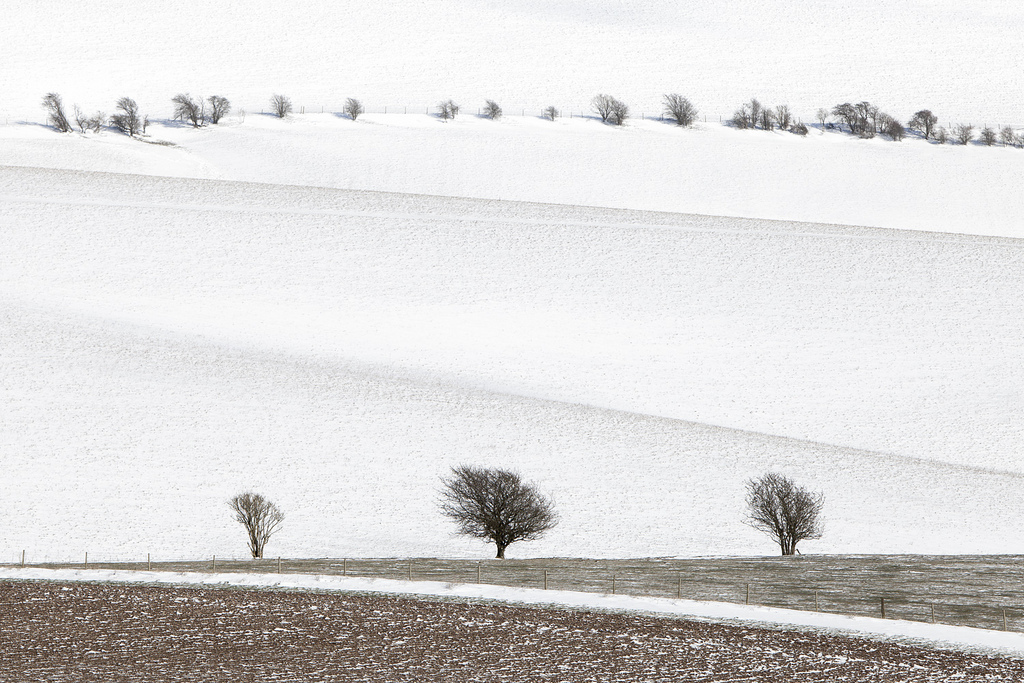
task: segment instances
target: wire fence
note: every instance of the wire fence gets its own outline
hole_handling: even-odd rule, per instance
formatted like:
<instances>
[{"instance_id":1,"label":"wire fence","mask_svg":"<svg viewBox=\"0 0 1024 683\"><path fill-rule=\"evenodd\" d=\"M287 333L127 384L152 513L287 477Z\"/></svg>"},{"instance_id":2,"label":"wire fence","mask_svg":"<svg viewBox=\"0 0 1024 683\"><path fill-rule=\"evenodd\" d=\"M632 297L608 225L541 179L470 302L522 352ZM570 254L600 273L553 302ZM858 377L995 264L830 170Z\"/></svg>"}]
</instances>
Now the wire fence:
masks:
<instances>
[{"instance_id":1,"label":"wire fence","mask_svg":"<svg viewBox=\"0 0 1024 683\"><path fill-rule=\"evenodd\" d=\"M80 563L21 563L6 565L56 569L87 569L183 572L316 574L464 584L478 583L499 586L724 602L1002 630L1024 631L1024 566L1017 556L929 557L903 556L833 556L786 558L733 558L590 560L584 559L476 560L435 558L368 558L227 560L214 556L203 560L115 562L90 561L87 554Z\"/></svg>"}]
</instances>

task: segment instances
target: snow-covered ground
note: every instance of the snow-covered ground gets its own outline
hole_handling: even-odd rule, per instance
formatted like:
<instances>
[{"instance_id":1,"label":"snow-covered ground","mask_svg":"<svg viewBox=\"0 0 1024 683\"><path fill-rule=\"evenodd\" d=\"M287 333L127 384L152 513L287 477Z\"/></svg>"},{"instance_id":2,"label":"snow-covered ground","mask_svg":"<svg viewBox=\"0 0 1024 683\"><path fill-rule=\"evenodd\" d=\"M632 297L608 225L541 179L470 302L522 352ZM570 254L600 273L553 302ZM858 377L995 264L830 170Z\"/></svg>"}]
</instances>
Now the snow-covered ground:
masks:
<instances>
[{"instance_id":1,"label":"snow-covered ground","mask_svg":"<svg viewBox=\"0 0 1024 683\"><path fill-rule=\"evenodd\" d=\"M0 579L105 582L210 586L238 586L281 589L310 589L320 591L348 591L480 600L495 600L532 605L634 612L672 617L689 617L804 628L870 637L908 644L971 650L987 654L1024 656L1024 634L899 620L860 617L727 603L519 588L472 584L458 584L424 581L417 582L318 575L239 574L142 572L98 570L0 569Z\"/></svg>"}]
</instances>

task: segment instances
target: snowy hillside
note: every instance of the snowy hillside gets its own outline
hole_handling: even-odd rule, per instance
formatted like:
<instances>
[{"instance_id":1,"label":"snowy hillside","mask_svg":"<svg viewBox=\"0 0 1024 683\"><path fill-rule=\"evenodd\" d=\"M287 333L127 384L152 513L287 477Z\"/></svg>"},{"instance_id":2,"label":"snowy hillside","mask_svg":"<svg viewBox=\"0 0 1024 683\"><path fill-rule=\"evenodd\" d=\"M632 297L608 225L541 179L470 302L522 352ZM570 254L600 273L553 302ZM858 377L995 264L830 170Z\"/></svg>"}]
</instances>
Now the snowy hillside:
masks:
<instances>
[{"instance_id":1,"label":"snowy hillside","mask_svg":"<svg viewBox=\"0 0 1024 683\"><path fill-rule=\"evenodd\" d=\"M902 120L926 106L948 123L1024 126L1019 94L1024 66L1018 2L824 2L811 9L781 0L709 2L419 0L384 4L216 0L200 7L90 0L72 6L47 0L5 8L0 35L0 452L5 492L0 497L0 563L28 551L30 559L241 556L245 548L224 501L249 486L278 501L288 518L272 552L293 556L490 554L483 545L453 538L434 506L439 475L462 462L518 467L555 497L563 523L543 541L510 549L510 555L773 554L769 542L742 524L743 482L771 468L826 494L827 535L806 552L1023 552L1024 420L1024 225L1019 202L1024 150L866 139L815 129L807 136L728 129L717 121L750 97L789 106L809 124L816 108L867 98ZM90 113L131 95L154 120L144 142L111 132L60 135L42 124L41 96L53 90ZM237 108L221 125L195 130L170 119L172 95L227 95ZM689 95L703 115L685 131L653 119L667 91ZM635 116L621 129L579 115L598 91L629 103ZM275 91L292 97L298 114L282 121L259 113ZM465 114L447 124L426 112L448 96L462 103ZM354 122L337 115L346 97L361 97L370 112ZM497 122L474 115L487 97L500 101L509 115ZM553 122L536 115L552 103L568 115Z\"/></svg>"},{"instance_id":2,"label":"snowy hillside","mask_svg":"<svg viewBox=\"0 0 1024 683\"><path fill-rule=\"evenodd\" d=\"M741 523L743 481L768 469L782 469L827 494L829 535L806 549L815 552L1002 552L1022 550L1012 531L1024 512L1017 447L1021 436L1021 251L1017 240L220 182L14 168L0 171L5 220L2 276L5 425L2 434L9 491L0 503L7 518L0 547L11 558L24 547L37 556L229 554L240 547L223 500L250 486L273 496L290 515L276 550L287 555L488 554L483 546L453 539L433 507L438 475L463 461L518 466L555 496L564 522L546 541L514 548L514 554L634 555L772 552L769 544Z\"/></svg>"}]
</instances>

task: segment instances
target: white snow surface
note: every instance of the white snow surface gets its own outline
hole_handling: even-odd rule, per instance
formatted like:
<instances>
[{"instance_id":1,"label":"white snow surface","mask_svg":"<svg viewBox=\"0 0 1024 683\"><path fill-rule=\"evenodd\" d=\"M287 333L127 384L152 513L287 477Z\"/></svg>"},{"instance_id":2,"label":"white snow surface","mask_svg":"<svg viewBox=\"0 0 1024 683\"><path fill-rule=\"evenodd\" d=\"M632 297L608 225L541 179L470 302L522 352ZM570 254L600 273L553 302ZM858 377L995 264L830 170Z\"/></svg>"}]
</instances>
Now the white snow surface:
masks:
<instances>
[{"instance_id":1,"label":"white snow surface","mask_svg":"<svg viewBox=\"0 0 1024 683\"><path fill-rule=\"evenodd\" d=\"M1 499L0 557L16 558L27 548L31 561L78 558L87 550L98 560L245 555L240 533L224 501L246 488L261 491L284 508L288 520L272 551L287 556L487 556L485 545L454 537L435 507L440 475L459 463L514 467L554 497L563 520L543 541L513 546L512 555L646 556L771 553L770 542L742 523L744 481L769 469L785 472L827 497L827 534L804 552L1006 553L1024 551L1021 444L1024 381L1021 241L1013 239L217 181L0 167L4 222L0 269L0 355L4 379L0 443L8 491Z\"/></svg>"},{"instance_id":2,"label":"white snow surface","mask_svg":"<svg viewBox=\"0 0 1024 683\"><path fill-rule=\"evenodd\" d=\"M506 602L559 608L611 610L668 617L685 617L733 622L742 625L809 628L838 634L881 639L918 646L964 649L988 654L1024 656L1024 634L910 621L851 616L728 603L506 587L480 584L459 584L425 581L416 582L326 575L138 572L133 571L20 569L0 568L0 578L22 580L113 582L132 584L164 584L194 586L240 586L260 588L382 593L430 598L458 598L476 600L498 600Z\"/></svg>"}]
</instances>

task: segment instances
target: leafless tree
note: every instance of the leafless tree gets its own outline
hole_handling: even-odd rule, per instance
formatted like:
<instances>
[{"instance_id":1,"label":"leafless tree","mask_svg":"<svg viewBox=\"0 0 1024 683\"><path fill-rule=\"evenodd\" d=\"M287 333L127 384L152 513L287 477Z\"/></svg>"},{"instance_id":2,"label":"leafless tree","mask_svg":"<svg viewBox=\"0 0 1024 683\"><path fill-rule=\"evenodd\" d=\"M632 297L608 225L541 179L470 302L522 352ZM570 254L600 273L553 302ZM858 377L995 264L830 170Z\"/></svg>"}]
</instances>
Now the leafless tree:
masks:
<instances>
[{"instance_id":1,"label":"leafless tree","mask_svg":"<svg viewBox=\"0 0 1024 683\"><path fill-rule=\"evenodd\" d=\"M864 137L874 137L877 121L880 114L877 108L865 100L856 104L844 103L835 106L832 111L833 115L848 127L850 133Z\"/></svg>"},{"instance_id":2,"label":"leafless tree","mask_svg":"<svg viewBox=\"0 0 1024 683\"><path fill-rule=\"evenodd\" d=\"M79 106L76 103L73 108L74 110L74 117L75 123L83 135L89 127L89 119L81 110Z\"/></svg>"},{"instance_id":3,"label":"leafless tree","mask_svg":"<svg viewBox=\"0 0 1024 683\"><path fill-rule=\"evenodd\" d=\"M105 113L101 112L97 112L86 120L87 128L91 129L95 133L99 133L107 121L107 117Z\"/></svg>"},{"instance_id":4,"label":"leafless tree","mask_svg":"<svg viewBox=\"0 0 1024 683\"><path fill-rule=\"evenodd\" d=\"M244 526L248 537L249 548L254 559L259 559L263 558L264 549L271 536L279 530L284 518L283 514L275 504L265 499L262 495L250 492L246 492L235 496L228 501L229 506L235 514L235 520Z\"/></svg>"},{"instance_id":5,"label":"leafless tree","mask_svg":"<svg viewBox=\"0 0 1024 683\"><path fill-rule=\"evenodd\" d=\"M792 125L789 130L793 133L802 136L806 136L809 132L808 128L803 122L798 122Z\"/></svg>"},{"instance_id":6,"label":"leafless tree","mask_svg":"<svg viewBox=\"0 0 1024 683\"><path fill-rule=\"evenodd\" d=\"M757 98L752 98L748 104L750 115L751 127L757 127L762 121L762 115L764 111L764 108Z\"/></svg>"},{"instance_id":7,"label":"leafless tree","mask_svg":"<svg viewBox=\"0 0 1024 683\"><path fill-rule=\"evenodd\" d=\"M499 104L492 100L488 99L481 111L482 116L494 120L500 119L502 117L503 113L502 109Z\"/></svg>"},{"instance_id":8,"label":"leafless tree","mask_svg":"<svg viewBox=\"0 0 1024 683\"><path fill-rule=\"evenodd\" d=\"M1019 135L1009 126L1004 126L1000 131L1000 142L1004 145L1018 147L1024 145L1024 137Z\"/></svg>"},{"instance_id":9,"label":"leafless tree","mask_svg":"<svg viewBox=\"0 0 1024 683\"><path fill-rule=\"evenodd\" d=\"M933 139L939 144L946 144L949 139L949 134L946 128L941 126L935 129Z\"/></svg>"},{"instance_id":10,"label":"leafless tree","mask_svg":"<svg viewBox=\"0 0 1024 683\"><path fill-rule=\"evenodd\" d=\"M364 108L362 104L358 99L352 98L347 98L344 108L344 112L354 121L356 121L360 115L364 114Z\"/></svg>"},{"instance_id":11,"label":"leafless tree","mask_svg":"<svg viewBox=\"0 0 1024 683\"><path fill-rule=\"evenodd\" d=\"M957 124L953 129L953 134L956 141L962 145L967 145L973 140L974 134L974 129L972 125Z\"/></svg>"},{"instance_id":12,"label":"leafless tree","mask_svg":"<svg viewBox=\"0 0 1024 683\"><path fill-rule=\"evenodd\" d=\"M292 113L293 107L290 98L275 93L270 100L272 114L282 119Z\"/></svg>"},{"instance_id":13,"label":"leafless tree","mask_svg":"<svg viewBox=\"0 0 1024 683\"><path fill-rule=\"evenodd\" d=\"M544 110L544 117L549 119L549 120L553 121L560 116L560 112L555 106L550 106Z\"/></svg>"},{"instance_id":14,"label":"leafless tree","mask_svg":"<svg viewBox=\"0 0 1024 683\"><path fill-rule=\"evenodd\" d=\"M936 125L938 121L938 117L929 110L920 110L914 114L907 124L908 128L917 132L922 135L927 140L931 138Z\"/></svg>"},{"instance_id":15,"label":"leafless tree","mask_svg":"<svg viewBox=\"0 0 1024 683\"><path fill-rule=\"evenodd\" d=\"M894 141L900 141L906 136L906 130L898 120L891 116L883 113L879 118L879 132L888 135Z\"/></svg>"},{"instance_id":16,"label":"leafless tree","mask_svg":"<svg viewBox=\"0 0 1024 683\"><path fill-rule=\"evenodd\" d=\"M209 115L210 120L214 125L218 124L221 119L229 114L231 110L231 106L229 100L222 96L213 95L206 99L210 106Z\"/></svg>"},{"instance_id":17,"label":"leafless tree","mask_svg":"<svg viewBox=\"0 0 1024 683\"><path fill-rule=\"evenodd\" d=\"M771 109L767 108L761 108L759 125L764 131L772 131L775 126L775 119Z\"/></svg>"},{"instance_id":18,"label":"leafless tree","mask_svg":"<svg viewBox=\"0 0 1024 683\"><path fill-rule=\"evenodd\" d=\"M766 534L779 544L783 556L797 553L796 546L800 541L820 538L823 532L820 516L823 508L823 496L819 493L812 493L794 483L791 479L776 473L768 473L759 478L748 481L746 501L748 510L747 524Z\"/></svg>"},{"instance_id":19,"label":"leafless tree","mask_svg":"<svg viewBox=\"0 0 1024 683\"><path fill-rule=\"evenodd\" d=\"M451 99L449 99L438 104L438 110L440 118L446 121L450 119L454 119L458 114L460 110L460 106Z\"/></svg>"},{"instance_id":20,"label":"leafless tree","mask_svg":"<svg viewBox=\"0 0 1024 683\"><path fill-rule=\"evenodd\" d=\"M773 114L775 121L780 129L784 130L788 130L792 123L792 114L790 109L788 106L783 104L775 107Z\"/></svg>"},{"instance_id":21,"label":"leafless tree","mask_svg":"<svg viewBox=\"0 0 1024 683\"><path fill-rule=\"evenodd\" d=\"M732 125L739 129L747 129L752 127L755 123L748 104L743 104L739 109L735 111L731 121Z\"/></svg>"},{"instance_id":22,"label":"leafless tree","mask_svg":"<svg viewBox=\"0 0 1024 683\"><path fill-rule=\"evenodd\" d=\"M828 110L823 108L819 108L816 113L817 120L818 120L821 126L822 130L824 130L828 119L830 114Z\"/></svg>"},{"instance_id":23,"label":"leafless tree","mask_svg":"<svg viewBox=\"0 0 1024 683\"><path fill-rule=\"evenodd\" d=\"M185 122L189 122L193 127L197 128L205 125L206 119L206 115L205 106L202 99L193 99L188 93L180 93L171 98L174 105L173 118Z\"/></svg>"},{"instance_id":24,"label":"leafless tree","mask_svg":"<svg viewBox=\"0 0 1024 683\"><path fill-rule=\"evenodd\" d=\"M997 134L995 130L988 126L986 126L979 132L979 139L981 143L987 146L993 146L997 140Z\"/></svg>"},{"instance_id":25,"label":"leafless tree","mask_svg":"<svg viewBox=\"0 0 1024 683\"><path fill-rule=\"evenodd\" d=\"M451 476L443 480L440 504L442 514L455 522L461 534L496 543L498 559L503 559L506 547L513 542L535 540L556 525L558 520L552 501L540 493L534 485L524 482L518 473L502 469L482 468L464 465L452 468Z\"/></svg>"},{"instance_id":26,"label":"leafless tree","mask_svg":"<svg viewBox=\"0 0 1024 683\"><path fill-rule=\"evenodd\" d=\"M42 100L42 105L47 112L47 121L51 125L58 131L64 133L72 132L72 127L67 117L63 107L61 95L55 93L47 93Z\"/></svg>"},{"instance_id":27,"label":"leafless tree","mask_svg":"<svg viewBox=\"0 0 1024 683\"><path fill-rule=\"evenodd\" d=\"M615 125L622 125L628 117L629 113L629 109L627 105L612 96L605 94L598 94L592 100L591 104L593 109L599 116L603 122L607 123L611 122Z\"/></svg>"},{"instance_id":28,"label":"leafless tree","mask_svg":"<svg viewBox=\"0 0 1024 683\"><path fill-rule=\"evenodd\" d=\"M685 127L691 126L695 122L698 112L692 103L685 97L675 93L663 95L664 110L664 114L670 118L676 121L677 125Z\"/></svg>"},{"instance_id":29,"label":"leafless tree","mask_svg":"<svg viewBox=\"0 0 1024 683\"><path fill-rule=\"evenodd\" d=\"M116 105L117 113L111 115L110 120L113 125L127 135L134 137L145 132L145 128L149 118L140 116L137 103L131 98L127 97L123 97L118 100Z\"/></svg>"}]
</instances>

